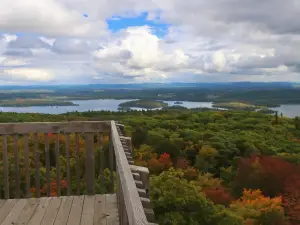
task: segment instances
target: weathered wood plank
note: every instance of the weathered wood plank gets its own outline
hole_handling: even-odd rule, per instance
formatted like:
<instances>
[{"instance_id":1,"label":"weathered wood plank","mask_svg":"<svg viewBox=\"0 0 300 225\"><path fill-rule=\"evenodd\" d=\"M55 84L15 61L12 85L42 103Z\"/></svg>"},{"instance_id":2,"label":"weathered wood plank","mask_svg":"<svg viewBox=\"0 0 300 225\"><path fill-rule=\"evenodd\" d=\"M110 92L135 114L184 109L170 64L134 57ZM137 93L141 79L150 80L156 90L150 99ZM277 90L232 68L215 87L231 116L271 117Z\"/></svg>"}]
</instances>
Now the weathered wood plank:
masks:
<instances>
[{"instance_id":1,"label":"weathered wood plank","mask_svg":"<svg viewBox=\"0 0 300 225\"><path fill-rule=\"evenodd\" d=\"M104 143L103 133L100 133L98 139L98 145L100 149L100 162L99 160L100 166L100 186L103 187L104 185L104 151L103 147Z\"/></svg>"},{"instance_id":2,"label":"weathered wood plank","mask_svg":"<svg viewBox=\"0 0 300 225\"><path fill-rule=\"evenodd\" d=\"M83 208L81 219L81 225L91 225L93 224L93 220L95 211L95 196L90 196L86 195L85 198Z\"/></svg>"},{"instance_id":3,"label":"weathered wood plank","mask_svg":"<svg viewBox=\"0 0 300 225\"><path fill-rule=\"evenodd\" d=\"M62 198L62 199L60 207L55 221L54 225L66 225L68 220L71 209L72 204L73 202L73 198L75 197L71 196L68 197L66 196L60 198Z\"/></svg>"},{"instance_id":4,"label":"weathered wood plank","mask_svg":"<svg viewBox=\"0 0 300 225\"><path fill-rule=\"evenodd\" d=\"M48 207L47 208L46 212L42 220L42 221L41 225L53 225L55 221L57 215L60 207L62 198L56 197L57 198L52 198L52 199Z\"/></svg>"},{"instance_id":5,"label":"weathered wood plank","mask_svg":"<svg viewBox=\"0 0 300 225\"><path fill-rule=\"evenodd\" d=\"M76 194L79 195L80 193L80 176L79 159L79 134L77 133L75 133L75 143L76 159Z\"/></svg>"},{"instance_id":6,"label":"weathered wood plank","mask_svg":"<svg viewBox=\"0 0 300 225\"><path fill-rule=\"evenodd\" d=\"M4 205L6 201L7 200L1 199L0 200L0 206L1 208L3 204Z\"/></svg>"},{"instance_id":7,"label":"weathered wood plank","mask_svg":"<svg viewBox=\"0 0 300 225\"><path fill-rule=\"evenodd\" d=\"M4 187L4 195L5 199L8 199L10 195L9 192L9 172L8 163L7 146L7 135L3 135L2 137L3 141L2 145L3 159L3 179Z\"/></svg>"},{"instance_id":8,"label":"weathered wood plank","mask_svg":"<svg viewBox=\"0 0 300 225\"><path fill-rule=\"evenodd\" d=\"M46 180L47 188L46 193L47 191L47 196L50 197L51 190L50 179L50 162L49 143L49 139L48 134L44 134L45 150L45 157L46 173Z\"/></svg>"},{"instance_id":9,"label":"weathered wood plank","mask_svg":"<svg viewBox=\"0 0 300 225\"><path fill-rule=\"evenodd\" d=\"M138 192L132 175L131 170L126 157L119 135L117 131L116 125L114 121L111 121L111 135L113 146L114 152L116 157L117 171L120 177L120 182L124 198L124 201L128 218L128 224L148 225L148 223L141 201L140 201Z\"/></svg>"},{"instance_id":10,"label":"weathered wood plank","mask_svg":"<svg viewBox=\"0 0 300 225\"><path fill-rule=\"evenodd\" d=\"M26 205L27 203L27 199L19 199L11 210L7 216L1 224L2 225L9 225L16 224L17 221L20 214Z\"/></svg>"},{"instance_id":11,"label":"weathered wood plank","mask_svg":"<svg viewBox=\"0 0 300 225\"><path fill-rule=\"evenodd\" d=\"M85 166L85 174L86 186L86 190L88 195L91 195L95 193L95 183L94 185L95 179L95 174L94 155L94 134L92 133L86 133L85 136L85 150L86 154L85 159L86 157Z\"/></svg>"},{"instance_id":12,"label":"weathered wood plank","mask_svg":"<svg viewBox=\"0 0 300 225\"><path fill-rule=\"evenodd\" d=\"M17 200L15 199L8 199L2 206L0 209L0 223L2 223L5 219L8 214L14 206L16 204Z\"/></svg>"},{"instance_id":13,"label":"weathered wood plank","mask_svg":"<svg viewBox=\"0 0 300 225\"><path fill-rule=\"evenodd\" d=\"M39 158L40 158L38 146L38 142L39 142L38 138L38 134L36 132L34 135L34 145L35 161L35 175L36 191L36 197L40 198L40 167Z\"/></svg>"},{"instance_id":14,"label":"weathered wood plank","mask_svg":"<svg viewBox=\"0 0 300 225\"><path fill-rule=\"evenodd\" d=\"M36 225L40 224L44 216L48 206L50 203L52 199L53 198L49 198L43 197L39 199L39 202L28 224L29 225Z\"/></svg>"},{"instance_id":15,"label":"weathered wood plank","mask_svg":"<svg viewBox=\"0 0 300 225\"><path fill-rule=\"evenodd\" d=\"M16 194L16 198L20 198L20 179L19 162L19 157L18 140L18 135L14 135L13 137L14 143L14 168L15 176Z\"/></svg>"},{"instance_id":16,"label":"weathered wood plank","mask_svg":"<svg viewBox=\"0 0 300 225\"><path fill-rule=\"evenodd\" d=\"M105 207L105 195L96 195L95 198L95 203L94 208L95 206L94 221L93 225L106 225Z\"/></svg>"},{"instance_id":17,"label":"weathered wood plank","mask_svg":"<svg viewBox=\"0 0 300 225\"><path fill-rule=\"evenodd\" d=\"M107 225L114 225L119 224L118 209L117 203L117 199L115 194L106 194L105 196L106 202L105 207L107 218L106 216L107 221Z\"/></svg>"},{"instance_id":18,"label":"weathered wood plank","mask_svg":"<svg viewBox=\"0 0 300 225\"><path fill-rule=\"evenodd\" d=\"M111 183L109 189L110 187L110 193L113 193L114 191L114 178L113 174L114 170L114 146L112 140L113 138L112 137L113 135L111 131L110 134L110 138L109 142L110 140L109 147L109 163L110 175L110 179Z\"/></svg>"},{"instance_id":19,"label":"weathered wood plank","mask_svg":"<svg viewBox=\"0 0 300 225\"><path fill-rule=\"evenodd\" d=\"M110 130L110 121L73 121L71 122L50 122L28 123L0 123L0 135L5 134L17 134L40 133L66 133L81 132L85 133L90 132L100 132L104 131L106 132Z\"/></svg>"},{"instance_id":20,"label":"weathered wood plank","mask_svg":"<svg viewBox=\"0 0 300 225\"><path fill-rule=\"evenodd\" d=\"M26 205L18 217L16 223L14 224L18 224L22 225L27 224L30 219L35 211L36 208L39 202L39 199L35 198L30 198L32 199L26 199L27 203Z\"/></svg>"},{"instance_id":21,"label":"weathered wood plank","mask_svg":"<svg viewBox=\"0 0 300 225\"><path fill-rule=\"evenodd\" d=\"M56 157L56 188L57 196L59 197L61 194L60 177L60 148L59 138L59 134L56 134L56 143L55 147Z\"/></svg>"},{"instance_id":22,"label":"weathered wood plank","mask_svg":"<svg viewBox=\"0 0 300 225\"><path fill-rule=\"evenodd\" d=\"M25 175L26 191L26 198L29 198L30 196L30 175L29 160L28 143L28 134L26 134L23 136L24 140L24 157L25 171Z\"/></svg>"},{"instance_id":23,"label":"weathered wood plank","mask_svg":"<svg viewBox=\"0 0 300 225\"><path fill-rule=\"evenodd\" d=\"M67 225L79 225L80 223L81 216L83 207L84 197L85 196L74 196L74 197L71 209L68 220Z\"/></svg>"},{"instance_id":24,"label":"weathered wood plank","mask_svg":"<svg viewBox=\"0 0 300 225\"><path fill-rule=\"evenodd\" d=\"M66 154L66 167L67 183L67 195L70 196L71 194L71 185L70 164L69 144L71 143L69 143L70 141L69 134L66 134L65 136L65 140L66 144L65 142Z\"/></svg>"}]
</instances>

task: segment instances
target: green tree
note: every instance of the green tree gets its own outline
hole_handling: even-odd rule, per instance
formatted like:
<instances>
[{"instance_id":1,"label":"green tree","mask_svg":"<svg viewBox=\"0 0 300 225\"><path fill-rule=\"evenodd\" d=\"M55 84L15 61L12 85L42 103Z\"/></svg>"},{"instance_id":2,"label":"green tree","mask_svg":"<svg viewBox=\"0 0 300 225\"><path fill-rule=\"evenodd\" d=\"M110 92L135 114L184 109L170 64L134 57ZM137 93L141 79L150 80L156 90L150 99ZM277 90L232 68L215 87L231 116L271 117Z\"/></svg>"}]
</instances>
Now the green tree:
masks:
<instances>
[{"instance_id":1,"label":"green tree","mask_svg":"<svg viewBox=\"0 0 300 225\"><path fill-rule=\"evenodd\" d=\"M193 185L183 178L183 171L171 169L168 171L164 171L159 176L151 177L151 183L150 196L153 203L155 212L160 224L165 225L172 225L176 224L181 225L212 225L216 224L229 225L242 225L242 221L241 218L229 212L224 207L217 207L202 194L199 191L197 187Z\"/></svg>"}]
</instances>

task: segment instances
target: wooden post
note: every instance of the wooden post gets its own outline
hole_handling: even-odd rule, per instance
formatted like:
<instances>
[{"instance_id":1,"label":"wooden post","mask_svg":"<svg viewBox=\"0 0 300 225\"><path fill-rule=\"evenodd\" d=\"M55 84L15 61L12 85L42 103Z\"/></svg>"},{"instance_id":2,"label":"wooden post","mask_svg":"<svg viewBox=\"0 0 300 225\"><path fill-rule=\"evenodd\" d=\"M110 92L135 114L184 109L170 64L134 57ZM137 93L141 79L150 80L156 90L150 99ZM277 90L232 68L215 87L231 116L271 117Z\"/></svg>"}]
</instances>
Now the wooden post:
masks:
<instances>
[{"instance_id":1,"label":"wooden post","mask_svg":"<svg viewBox=\"0 0 300 225\"><path fill-rule=\"evenodd\" d=\"M69 133L65 134L65 140L66 156L66 167L67 183L67 195L70 196L71 194L71 186L70 169L70 164L69 147L69 134L67 134Z\"/></svg>"},{"instance_id":2,"label":"wooden post","mask_svg":"<svg viewBox=\"0 0 300 225\"><path fill-rule=\"evenodd\" d=\"M19 157L18 140L18 136L16 133L14 136L14 157L15 169L14 173L15 171L16 187L16 198L20 198L20 177L19 172L20 174L19 167Z\"/></svg>"},{"instance_id":3,"label":"wooden post","mask_svg":"<svg viewBox=\"0 0 300 225\"><path fill-rule=\"evenodd\" d=\"M25 171L26 188L26 198L29 198L30 196L30 177L29 160L28 143L28 134L25 134L24 137L24 155Z\"/></svg>"},{"instance_id":4,"label":"wooden post","mask_svg":"<svg viewBox=\"0 0 300 225\"><path fill-rule=\"evenodd\" d=\"M104 159L105 161L104 156L103 141L104 143L103 137L103 133L100 133L98 139L98 145L100 149L100 162L99 160L100 166L100 187L104 187Z\"/></svg>"},{"instance_id":5,"label":"wooden post","mask_svg":"<svg viewBox=\"0 0 300 225\"><path fill-rule=\"evenodd\" d=\"M3 162L4 166L3 169L4 177L3 175L4 181L3 179L4 185L4 195L5 199L9 199L10 194L9 193L9 170L8 163L7 146L7 135L3 135L2 137L3 141L2 147L3 155Z\"/></svg>"},{"instance_id":6,"label":"wooden post","mask_svg":"<svg viewBox=\"0 0 300 225\"><path fill-rule=\"evenodd\" d=\"M60 177L60 148L59 137L59 133L57 133L56 136L56 174L57 196L59 197L61 194Z\"/></svg>"},{"instance_id":7,"label":"wooden post","mask_svg":"<svg viewBox=\"0 0 300 225\"><path fill-rule=\"evenodd\" d=\"M75 143L76 159L76 194L79 195L80 193L80 176L79 159L79 134L77 133L75 133Z\"/></svg>"},{"instance_id":8,"label":"wooden post","mask_svg":"<svg viewBox=\"0 0 300 225\"><path fill-rule=\"evenodd\" d=\"M51 193L50 176L50 164L49 147L49 139L48 134L44 134L45 151L45 157L46 171L46 175L47 191L46 189L47 193L47 196L50 197Z\"/></svg>"},{"instance_id":9,"label":"wooden post","mask_svg":"<svg viewBox=\"0 0 300 225\"><path fill-rule=\"evenodd\" d=\"M39 198L40 196L40 165L39 158L40 160L38 145L38 135L36 132L34 135L34 145L35 161L35 173L36 189L36 194L37 196L35 197Z\"/></svg>"},{"instance_id":10,"label":"wooden post","mask_svg":"<svg viewBox=\"0 0 300 225\"><path fill-rule=\"evenodd\" d=\"M111 181L110 190L108 190L112 193L114 193L114 175L113 177L114 169L114 148L112 140L112 132L110 132L109 143L109 160L110 176Z\"/></svg>"},{"instance_id":11,"label":"wooden post","mask_svg":"<svg viewBox=\"0 0 300 225\"><path fill-rule=\"evenodd\" d=\"M95 174L94 155L94 133L86 133L85 136L85 144L86 154L85 159L86 157L85 165L86 169L85 170L86 186L86 190L88 195L93 195L95 192L95 187L94 182L95 178Z\"/></svg>"}]
</instances>

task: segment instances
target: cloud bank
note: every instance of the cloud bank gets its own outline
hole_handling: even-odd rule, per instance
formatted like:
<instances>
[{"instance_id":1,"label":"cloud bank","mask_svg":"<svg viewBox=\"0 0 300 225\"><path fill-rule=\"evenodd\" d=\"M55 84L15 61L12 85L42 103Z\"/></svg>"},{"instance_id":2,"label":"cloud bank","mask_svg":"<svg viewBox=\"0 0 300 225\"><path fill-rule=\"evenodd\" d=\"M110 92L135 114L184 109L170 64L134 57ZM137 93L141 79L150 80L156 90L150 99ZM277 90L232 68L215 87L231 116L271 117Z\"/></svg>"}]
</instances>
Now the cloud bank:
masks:
<instances>
[{"instance_id":1,"label":"cloud bank","mask_svg":"<svg viewBox=\"0 0 300 225\"><path fill-rule=\"evenodd\" d=\"M300 2L296 0L244 0L217 0L213 1L199 0L184 1L180 0L112 0L108 1L102 0L17 0L13 1L1 0L0 5L0 78L1 84L84 83L119 83L142 82L204 82L227 81L287 81L300 82L300 9ZM147 19L159 24L169 24L165 36L157 36L155 31L156 27L140 24L124 28L113 32L107 23L108 19L120 20L125 17L136 17L146 12Z\"/></svg>"}]
</instances>

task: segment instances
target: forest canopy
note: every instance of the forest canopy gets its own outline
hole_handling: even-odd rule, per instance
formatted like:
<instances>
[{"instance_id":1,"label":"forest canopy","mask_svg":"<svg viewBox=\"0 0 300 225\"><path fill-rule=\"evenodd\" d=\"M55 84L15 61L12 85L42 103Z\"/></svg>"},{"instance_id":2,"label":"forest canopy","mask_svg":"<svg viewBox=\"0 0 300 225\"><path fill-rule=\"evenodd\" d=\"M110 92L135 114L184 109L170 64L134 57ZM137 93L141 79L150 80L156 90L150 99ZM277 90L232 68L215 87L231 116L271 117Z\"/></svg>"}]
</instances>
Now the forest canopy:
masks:
<instances>
[{"instance_id":1,"label":"forest canopy","mask_svg":"<svg viewBox=\"0 0 300 225\"><path fill-rule=\"evenodd\" d=\"M135 164L148 167L151 174L150 195L159 224L166 225L198 225L232 225L253 224L274 225L289 224L296 225L300 223L300 126L298 118L292 119L255 112L217 111L198 111L179 109L150 111L112 112L78 112L55 115L4 113L0 113L0 122L31 122L87 120L116 120L125 125L126 136L132 136ZM104 187L98 187L98 192L105 192L109 184L109 171L106 171L104 179L106 182ZM52 178L55 183L55 170ZM45 166L42 159L40 165ZM43 151L42 140L41 151Z\"/></svg>"}]
</instances>

